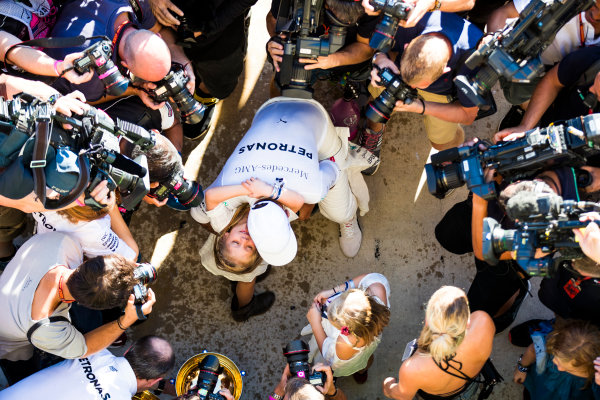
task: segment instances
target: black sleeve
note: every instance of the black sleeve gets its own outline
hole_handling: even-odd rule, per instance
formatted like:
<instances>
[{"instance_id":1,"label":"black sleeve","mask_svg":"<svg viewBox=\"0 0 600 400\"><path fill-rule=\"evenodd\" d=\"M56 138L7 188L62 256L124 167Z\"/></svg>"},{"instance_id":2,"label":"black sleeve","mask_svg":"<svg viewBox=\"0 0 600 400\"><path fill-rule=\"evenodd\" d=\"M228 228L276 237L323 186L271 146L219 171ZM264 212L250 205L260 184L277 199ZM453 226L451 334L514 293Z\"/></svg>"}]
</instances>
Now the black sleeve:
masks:
<instances>
[{"instance_id":1,"label":"black sleeve","mask_svg":"<svg viewBox=\"0 0 600 400\"><path fill-rule=\"evenodd\" d=\"M591 46L574 51L561 60L558 66L558 78L560 83L564 86L573 86L579 79L584 72L593 64L600 59L600 47Z\"/></svg>"},{"instance_id":2,"label":"black sleeve","mask_svg":"<svg viewBox=\"0 0 600 400\"><path fill-rule=\"evenodd\" d=\"M357 22L357 34L362 37L366 38L370 38L376 27L381 17L379 16L371 16L364 14L366 15L361 16Z\"/></svg>"},{"instance_id":3,"label":"black sleeve","mask_svg":"<svg viewBox=\"0 0 600 400\"><path fill-rule=\"evenodd\" d=\"M281 0L272 0L271 5L270 11L272 15L276 18L277 18L278 13L281 2Z\"/></svg>"},{"instance_id":4,"label":"black sleeve","mask_svg":"<svg viewBox=\"0 0 600 400\"><path fill-rule=\"evenodd\" d=\"M202 32L207 38L221 33L238 17L257 2L257 0L229 0L222 3L222 4L216 11L215 17L209 21L206 21L204 28Z\"/></svg>"}]
</instances>

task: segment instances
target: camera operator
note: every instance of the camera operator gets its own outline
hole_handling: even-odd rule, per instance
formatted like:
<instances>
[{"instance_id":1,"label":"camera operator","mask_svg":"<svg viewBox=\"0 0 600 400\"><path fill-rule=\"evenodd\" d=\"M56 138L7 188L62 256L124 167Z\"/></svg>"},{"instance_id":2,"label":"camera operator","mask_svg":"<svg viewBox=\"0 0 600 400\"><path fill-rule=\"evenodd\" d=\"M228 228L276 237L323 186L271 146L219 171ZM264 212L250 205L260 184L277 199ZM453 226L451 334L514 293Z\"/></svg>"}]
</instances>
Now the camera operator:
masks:
<instances>
[{"instance_id":1,"label":"camera operator","mask_svg":"<svg viewBox=\"0 0 600 400\"><path fill-rule=\"evenodd\" d=\"M353 80L365 80L368 75L369 62L374 52L369 46L369 39L377 24L378 18L366 15L360 4L356 2L344 0L326 0L324 5L336 18L349 26L344 47L332 54L325 56L320 56L316 59L300 58L300 62L308 64L303 68L307 70L319 70L316 76L330 79L341 78L345 72L350 72ZM273 0L270 12L267 16L267 29L271 37L267 45L267 50L273 61L273 65L276 71L280 71L279 64L282 60L284 49L275 30L275 23L280 4L280 0ZM327 19L323 19L324 25L316 32L317 36L324 34L329 28L332 22Z\"/></svg>"},{"instance_id":2,"label":"camera operator","mask_svg":"<svg viewBox=\"0 0 600 400\"><path fill-rule=\"evenodd\" d=\"M0 295L0 319L4 322L0 327L0 363L9 382L13 383L36 371L36 359L39 355L39 350L65 358L81 358L94 354L107 347L139 318L134 303L133 287L138 283L133 272L137 265L133 262L116 255L92 258L82 263L82 250L77 242L63 233L53 232L34 236L21 247L0 277L0 285L3 289ZM125 312L116 321L112 321L83 334L70 322L69 314L70 304L76 301L79 306L94 310L100 310L125 306ZM153 292L149 288L147 301L142 307L143 314L149 314L156 300ZM34 347L38 349L34 354Z\"/></svg>"},{"instance_id":3,"label":"camera operator","mask_svg":"<svg viewBox=\"0 0 600 400\"><path fill-rule=\"evenodd\" d=\"M177 42L185 42L185 54L190 60L197 79L195 86L189 90L206 108L203 120L195 125L183 124L183 131L186 138L199 139L209 130L216 103L220 100L227 98L235 88L243 68L247 42L247 18L250 8L258 0L213 0L203 2L201 8L195 0L177 0L173 3L169 0L150 0L153 12L160 23L177 31Z\"/></svg>"},{"instance_id":4,"label":"camera operator","mask_svg":"<svg viewBox=\"0 0 600 400\"><path fill-rule=\"evenodd\" d=\"M333 378L331 367L321 364L316 364L312 370L325 372L327 379L324 386L313 386L307 380L292 376L289 369L289 365L286 365L278 385L274 389L272 393L269 397L269 400L322 400L326 399L331 400L345 400L346 396L342 390L336 387Z\"/></svg>"},{"instance_id":5,"label":"camera operator","mask_svg":"<svg viewBox=\"0 0 600 400\"><path fill-rule=\"evenodd\" d=\"M134 342L122 357L117 357L105 349L97 353L83 358L66 360L36 373L0 392L0 400L11 400L48 397L68 400L119 399L127 399L138 393L155 386L174 366L175 358L171 345L165 340L156 336L144 336Z\"/></svg>"},{"instance_id":6,"label":"camera operator","mask_svg":"<svg viewBox=\"0 0 600 400\"><path fill-rule=\"evenodd\" d=\"M454 14L436 11L428 14L413 28L399 29L395 37L395 44L389 54L376 53L372 62L379 68L389 68L395 73L400 75L407 85L417 89L421 98L409 104L397 100L394 111L412 112L424 115L424 122L427 135L432 147L439 150L455 147L464 141L464 131L460 124L471 124L477 116L478 108L462 92L457 90L452 78L466 67L463 64L465 55L475 48L483 34L479 29L467 21ZM380 154L385 125L368 120L367 128L361 132L359 144L376 155ZM375 86L381 80L375 68L371 74L371 81ZM373 175L376 171L378 166L362 173ZM381 89L374 89L371 94L376 98L379 93L373 93Z\"/></svg>"},{"instance_id":7,"label":"camera operator","mask_svg":"<svg viewBox=\"0 0 600 400\"><path fill-rule=\"evenodd\" d=\"M565 120L598 111L597 99L600 92L600 47L592 46L580 49L567 55L543 77L535 89L520 124L517 126L505 129L495 134L494 141L510 140L510 134L524 132L539 125L544 126L554 121Z\"/></svg>"},{"instance_id":8,"label":"camera operator","mask_svg":"<svg viewBox=\"0 0 600 400\"><path fill-rule=\"evenodd\" d=\"M600 10L596 3L592 7L571 19L560 29L552 43L541 55L541 59L547 71L566 56L582 47L597 45L600 41L600 21L596 20L600 14ZM514 82L507 82L501 78L501 83L506 99L513 105L502 121L499 130L519 124L530 99L537 84L541 78L528 83ZM530 2L530 0L514 0L501 7L493 13L488 24L488 32L495 32L501 30L506 24L508 18L517 18Z\"/></svg>"}]
</instances>

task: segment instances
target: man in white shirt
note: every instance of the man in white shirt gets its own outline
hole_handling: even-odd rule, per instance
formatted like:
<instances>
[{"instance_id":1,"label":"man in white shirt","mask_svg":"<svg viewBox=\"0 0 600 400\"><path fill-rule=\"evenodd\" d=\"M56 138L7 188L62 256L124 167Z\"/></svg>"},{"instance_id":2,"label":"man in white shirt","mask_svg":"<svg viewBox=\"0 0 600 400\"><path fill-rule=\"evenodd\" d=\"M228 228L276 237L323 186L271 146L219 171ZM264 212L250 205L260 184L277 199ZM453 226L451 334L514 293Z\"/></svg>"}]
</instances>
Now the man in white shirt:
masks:
<instances>
[{"instance_id":1,"label":"man in white shirt","mask_svg":"<svg viewBox=\"0 0 600 400\"><path fill-rule=\"evenodd\" d=\"M30 398L59 398L65 400L80 400L91 399L130 400L134 394L150 388L158 383L174 366L175 359L173 351L169 343L164 339L154 336L145 336L135 342L123 357L116 357L106 349L85 358L66 360L36 373L0 392L0 400L14 400Z\"/></svg>"}]
</instances>

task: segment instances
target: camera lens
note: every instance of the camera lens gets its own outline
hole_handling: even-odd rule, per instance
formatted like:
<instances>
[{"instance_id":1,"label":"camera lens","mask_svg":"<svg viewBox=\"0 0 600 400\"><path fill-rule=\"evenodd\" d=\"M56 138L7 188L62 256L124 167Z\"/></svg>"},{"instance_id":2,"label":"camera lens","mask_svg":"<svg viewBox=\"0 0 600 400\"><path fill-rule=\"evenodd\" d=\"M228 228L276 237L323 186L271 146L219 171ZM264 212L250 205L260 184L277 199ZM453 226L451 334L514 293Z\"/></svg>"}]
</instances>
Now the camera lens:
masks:
<instances>
[{"instance_id":1,"label":"camera lens","mask_svg":"<svg viewBox=\"0 0 600 400\"><path fill-rule=\"evenodd\" d=\"M134 278L139 281L143 284L147 284L151 283L155 281L157 277L157 272L154 266L148 263L143 263L138 266L134 271Z\"/></svg>"},{"instance_id":2,"label":"camera lens","mask_svg":"<svg viewBox=\"0 0 600 400\"><path fill-rule=\"evenodd\" d=\"M207 399L214 391L218 382L218 378L223 369L220 365L218 358L213 355L207 355L198 363L199 369L197 388L198 393L202 399Z\"/></svg>"},{"instance_id":3,"label":"camera lens","mask_svg":"<svg viewBox=\"0 0 600 400\"><path fill-rule=\"evenodd\" d=\"M294 340L285 347L283 351L289 365L290 373L301 378L309 378L309 370L308 359L309 347L303 340Z\"/></svg>"},{"instance_id":4,"label":"camera lens","mask_svg":"<svg viewBox=\"0 0 600 400\"><path fill-rule=\"evenodd\" d=\"M393 95L386 89L373 102L369 103L369 106L366 110L365 114L368 119L376 123L387 123L391 116L394 107L397 100L395 96Z\"/></svg>"},{"instance_id":5,"label":"camera lens","mask_svg":"<svg viewBox=\"0 0 600 400\"><path fill-rule=\"evenodd\" d=\"M452 163L448 165L440 166L434 165L430 163L425 165L428 189L431 194L439 198L444 198L448 190L462 186L465 182L461 179L459 163Z\"/></svg>"},{"instance_id":6,"label":"camera lens","mask_svg":"<svg viewBox=\"0 0 600 400\"><path fill-rule=\"evenodd\" d=\"M185 87L179 92L173 96L173 99L179 109L182 120L184 123L192 125L196 124L202 121L205 112L205 108L200 102L196 101Z\"/></svg>"},{"instance_id":7,"label":"camera lens","mask_svg":"<svg viewBox=\"0 0 600 400\"><path fill-rule=\"evenodd\" d=\"M179 186L175 187L174 193L177 198L179 203L187 207L195 207L199 206L202 202L204 198L202 187L196 182L183 179L183 180Z\"/></svg>"}]
</instances>

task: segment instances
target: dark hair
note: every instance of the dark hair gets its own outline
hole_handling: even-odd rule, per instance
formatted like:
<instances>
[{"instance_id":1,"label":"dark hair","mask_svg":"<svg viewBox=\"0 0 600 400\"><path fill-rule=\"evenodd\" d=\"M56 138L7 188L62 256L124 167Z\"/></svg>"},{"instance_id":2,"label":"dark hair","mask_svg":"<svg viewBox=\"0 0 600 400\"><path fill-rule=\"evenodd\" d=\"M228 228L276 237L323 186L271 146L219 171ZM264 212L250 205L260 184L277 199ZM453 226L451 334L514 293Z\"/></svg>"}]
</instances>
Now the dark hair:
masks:
<instances>
[{"instance_id":1,"label":"dark hair","mask_svg":"<svg viewBox=\"0 0 600 400\"><path fill-rule=\"evenodd\" d=\"M286 385L285 390L286 395L289 400L324 400L323 394L321 393L305 379L295 377L288 380Z\"/></svg>"},{"instance_id":2,"label":"dark hair","mask_svg":"<svg viewBox=\"0 0 600 400\"><path fill-rule=\"evenodd\" d=\"M581 274L585 276L600 277L600 265L593 260L589 257L584 254L581 258L573 259L571 262L574 269Z\"/></svg>"},{"instance_id":3,"label":"dark hair","mask_svg":"<svg viewBox=\"0 0 600 400\"><path fill-rule=\"evenodd\" d=\"M132 346L124 356L129 363L137 379L154 379L164 377L173 367L175 362L175 358L173 350L170 344L164 339L157 336L153 336L149 335L141 338L134 342Z\"/></svg>"},{"instance_id":4,"label":"dark hair","mask_svg":"<svg viewBox=\"0 0 600 400\"><path fill-rule=\"evenodd\" d=\"M361 16L365 14L364 9L361 2L352 0L326 0L326 4L336 17L345 23L351 24L355 24Z\"/></svg>"},{"instance_id":5,"label":"dark hair","mask_svg":"<svg viewBox=\"0 0 600 400\"><path fill-rule=\"evenodd\" d=\"M527 192L546 193L554 194L556 193L546 182L539 180L526 180L513 183L509 184L504 190L502 190L498 198L499 203L503 209L506 209L506 205L509 200L514 196L520 192L529 191Z\"/></svg>"},{"instance_id":6,"label":"dark hair","mask_svg":"<svg viewBox=\"0 0 600 400\"><path fill-rule=\"evenodd\" d=\"M178 170L183 170L183 165L180 157L176 149L168 139L161 135L156 135L156 145L146 151L142 151L140 147L136 145L132 152L132 159L142 154L146 155L148 163L148 170L150 181L153 182L163 183Z\"/></svg>"},{"instance_id":7,"label":"dark hair","mask_svg":"<svg viewBox=\"0 0 600 400\"><path fill-rule=\"evenodd\" d=\"M566 361L570 361L575 368L580 368L586 372L587 383L581 389L585 388L593 381L595 373L594 361L600 352L600 330L588 321L572 320L565 320L555 324L555 329L547 335L546 348L548 354Z\"/></svg>"},{"instance_id":8,"label":"dark hair","mask_svg":"<svg viewBox=\"0 0 600 400\"><path fill-rule=\"evenodd\" d=\"M80 305L92 309L101 310L124 306L133 290L134 285L137 283L133 276L133 272L136 267L136 263L116 254L93 257L77 267L67 280L66 284L69 291L73 297Z\"/></svg>"}]
</instances>

